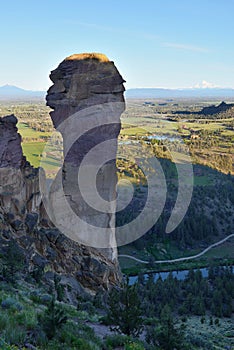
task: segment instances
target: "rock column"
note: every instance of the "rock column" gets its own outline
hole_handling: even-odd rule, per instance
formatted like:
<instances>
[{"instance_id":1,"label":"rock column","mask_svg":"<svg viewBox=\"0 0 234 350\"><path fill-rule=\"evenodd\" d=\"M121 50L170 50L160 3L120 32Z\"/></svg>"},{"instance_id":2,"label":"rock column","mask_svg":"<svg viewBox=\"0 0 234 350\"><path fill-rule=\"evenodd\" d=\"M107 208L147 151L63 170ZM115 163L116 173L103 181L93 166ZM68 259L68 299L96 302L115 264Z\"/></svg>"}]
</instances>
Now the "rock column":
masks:
<instances>
[{"instance_id":1,"label":"rock column","mask_svg":"<svg viewBox=\"0 0 234 350\"><path fill-rule=\"evenodd\" d=\"M100 231L100 240L96 241L96 247L104 253L110 260L115 261L117 257L117 251L115 245L115 206L117 177L115 164L117 148L117 140L120 130L120 117L125 108L123 79L113 63L103 54L89 53L73 55L67 58L51 73L50 77L54 85L48 90L47 103L53 110L50 114L56 129L62 133L64 148L64 160L62 178L65 197L75 215L84 222L94 227L97 235ZM76 225L78 243L80 237L89 237L91 231L84 225ZM103 232L106 233L107 240L105 244L101 243ZM58 210L63 215L63 205Z\"/></svg>"}]
</instances>

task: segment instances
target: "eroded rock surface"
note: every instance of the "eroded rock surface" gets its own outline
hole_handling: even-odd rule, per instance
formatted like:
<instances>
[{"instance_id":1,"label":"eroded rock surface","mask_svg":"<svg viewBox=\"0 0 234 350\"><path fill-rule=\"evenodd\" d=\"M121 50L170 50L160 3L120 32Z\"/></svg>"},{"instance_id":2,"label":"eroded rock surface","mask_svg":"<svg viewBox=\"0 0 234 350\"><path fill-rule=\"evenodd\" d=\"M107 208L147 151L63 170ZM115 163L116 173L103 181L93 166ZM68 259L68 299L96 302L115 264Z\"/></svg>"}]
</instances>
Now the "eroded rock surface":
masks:
<instances>
[{"instance_id":1,"label":"eroded rock surface","mask_svg":"<svg viewBox=\"0 0 234 350\"><path fill-rule=\"evenodd\" d=\"M119 283L121 279L115 249L111 247L104 251L82 245L70 239L59 231L51 222L48 217L41 198L38 169L33 168L23 155L20 136L17 132L17 118L12 115L0 119L0 250L4 250L10 240L14 239L24 251L29 271L46 268L48 279L55 273L59 273L62 277L62 282L69 291L73 290L73 298L70 299L73 303L77 295L84 292L95 294L99 289L103 290ZM113 63L103 56L89 56L83 57L72 56L61 63L58 69L52 72L52 80L56 83L50 90L47 98L48 104L56 109L52 113L53 122L56 127L73 113L89 106L94 106L103 102L108 104L106 108L101 107L95 117L96 118L104 114L108 115L109 120L113 122L112 127L104 126L90 131L90 135L75 143L66 159L63 174L68 175L69 181L65 182L66 194L72 198L73 206L78 214L82 213L85 218L96 224L102 222L102 226L114 226L114 215L94 213L91 208L88 212L86 204L79 201L79 194L75 193L71 180L82 157L86 153L96 144L111 137L116 140L120 127L119 117L124 108L123 97L123 80L116 69ZM114 198L116 181L115 162L111 161L102 168L98 178L101 194L108 200ZM66 129L62 133L64 140L66 154L66 144L70 143L66 136ZM121 101L120 107L116 109L109 103ZM114 157L116 152L116 141L110 154ZM71 172L66 171L70 166ZM79 209L84 205L83 211Z\"/></svg>"},{"instance_id":2,"label":"eroded rock surface","mask_svg":"<svg viewBox=\"0 0 234 350\"><path fill-rule=\"evenodd\" d=\"M41 203L41 197L39 191L38 169L33 168L26 160L23 154L21 144L21 137L17 130L16 123L17 125L17 119L13 114L0 119L0 206L8 216L8 220L12 225L17 227L19 231L24 229L23 223L26 219L27 213L32 212L39 214Z\"/></svg>"},{"instance_id":3,"label":"eroded rock surface","mask_svg":"<svg viewBox=\"0 0 234 350\"><path fill-rule=\"evenodd\" d=\"M120 117L125 108L123 93L124 92L123 79L113 63L105 55L93 53L73 55L67 58L51 73L50 77L54 84L48 91L47 98L47 104L52 108L51 117L56 128L63 136L64 149L63 186L66 198L75 214L83 221L96 228L96 232L104 232L100 229L106 229L106 242L100 243L98 238L94 244L99 248L106 247L102 251L110 260L114 261L118 258L115 246L115 234L114 230L115 222L115 204L117 179L116 174L116 164L117 140L120 130ZM62 219L61 224L67 220L68 232L70 227L75 225L67 212L57 206L56 211ZM84 239L90 235L91 228L76 224L78 241L81 235ZM84 158L86 159L87 178L78 183L78 173L83 166ZM99 170L94 181L91 174L95 165ZM60 197L56 197L56 190L55 188L53 200L61 203ZM91 203L84 199L81 190L87 195ZM101 199L106 200L102 206ZM110 227L113 231L108 235ZM72 236L76 239L75 234Z\"/></svg>"}]
</instances>

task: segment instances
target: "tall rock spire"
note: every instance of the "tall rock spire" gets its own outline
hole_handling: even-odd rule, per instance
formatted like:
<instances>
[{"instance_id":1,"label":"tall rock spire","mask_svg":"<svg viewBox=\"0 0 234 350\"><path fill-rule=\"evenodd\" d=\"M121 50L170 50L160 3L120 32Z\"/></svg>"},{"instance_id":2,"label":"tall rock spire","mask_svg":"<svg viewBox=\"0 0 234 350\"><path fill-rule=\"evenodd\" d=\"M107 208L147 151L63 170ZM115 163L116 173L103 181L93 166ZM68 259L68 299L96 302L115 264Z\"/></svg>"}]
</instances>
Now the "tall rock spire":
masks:
<instances>
[{"instance_id":1,"label":"tall rock spire","mask_svg":"<svg viewBox=\"0 0 234 350\"><path fill-rule=\"evenodd\" d=\"M62 181L64 196L72 211L68 212L62 204L61 198L55 194L57 190L53 190L53 201L56 202L54 216L56 217L55 224L69 237L78 242L98 248L112 261L117 260L117 252L115 240L115 206L117 178L116 173L116 167L117 139L121 128L120 117L125 108L123 79L113 63L105 55L97 53L86 53L82 54L76 54L66 58L56 69L52 71L50 77L53 83L47 94L47 103L53 110L50 114L55 128L63 135L64 153L64 159Z\"/></svg>"}]
</instances>

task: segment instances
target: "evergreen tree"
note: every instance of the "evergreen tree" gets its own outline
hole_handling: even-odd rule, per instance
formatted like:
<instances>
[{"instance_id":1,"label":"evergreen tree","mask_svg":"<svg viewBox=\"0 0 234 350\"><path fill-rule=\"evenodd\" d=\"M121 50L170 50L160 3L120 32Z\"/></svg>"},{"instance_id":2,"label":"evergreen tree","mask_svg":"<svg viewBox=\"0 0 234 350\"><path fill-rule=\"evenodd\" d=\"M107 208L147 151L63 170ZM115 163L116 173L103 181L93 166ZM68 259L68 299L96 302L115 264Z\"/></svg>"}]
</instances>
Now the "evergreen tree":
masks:
<instances>
[{"instance_id":1,"label":"evergreen tree","mask_svg":"<svg viewBox=\"0 0 234 350\"><path fill-rule=\"evenodd\" d=\"M11 240L8 245L6 251L6 255L5 253L3 264L3 275L6 279L8 281L12 283L16 281L17 277L17 273L18 273L23 270L24 264L24 256L22 251L14 240Z\"/></svg>"},{"instance_id":2,"label":"evergreen tree","mask_svg":"<svg viewBox=\"0 0 234 350\"><path fill-rule=\"evenodd\" d=\"M161 312L160 319L160 323L158 327L154 328L149 328L147 331L146 339L148 343L152 344L156 348L163 350L180 350L187 349L184 338L184 333L183 329L175 326L175 322L174 320L169 306L165 305Z\"/></svg>"},{"instance_id":3,"label":"evergreen tree","mask_svg":"<svg viewBox=\"0 0 234 350\"><path fill-rule=\"evenodd\" d=\"M66 316L64 311L60 307L55 304L55 298L53 297L50 303L45 311L43 315L38 315L38 320L48 339L52 339L55 335L57 330L60 329L63 324L67 322L67 316Z\"/></svg>"},{"instance_id":4,"label":"evergreen tree","mask_svg":"<svg viewBox=\"0 0 234 350\"><path fill-rule=\"evenodd\" d=\"M109 295L108 302L108 317L110 324L116 325L112 329L124 334L129 335L138 336L142 328L142 312L140 300L137 293L136 285L129 285L128 281L123 285L121 289L112 289Z\"/></svg>"}]
</instances>

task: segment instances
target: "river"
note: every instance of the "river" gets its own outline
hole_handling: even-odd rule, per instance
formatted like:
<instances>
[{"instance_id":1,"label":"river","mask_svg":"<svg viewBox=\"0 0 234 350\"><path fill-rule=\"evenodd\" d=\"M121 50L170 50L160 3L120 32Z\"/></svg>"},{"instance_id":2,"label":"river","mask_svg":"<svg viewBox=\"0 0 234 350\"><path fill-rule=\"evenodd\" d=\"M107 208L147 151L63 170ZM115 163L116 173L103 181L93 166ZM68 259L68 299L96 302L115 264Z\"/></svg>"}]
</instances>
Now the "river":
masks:
<instances>
[{"instance_id":1,"label":"river","mask_svg":"<svg viewBox=\"0 0 234 350\"><path fill-rule=\"evenodd\" d=\"M172 273L173 277L178 279L179 280L184 280L188 274L189 270L181 270L179 271L172 271ZM151 273L154 275L154 281L156 281L161 275L162 280L165 280L168 276L170 272L159 272L155 273ZM138 276L130 276L129 279L129 284L132 285L137 282ZM204 278L208 277L208 268L200 268L199 270L201 271L202 275ZM144 274L145 279L147 279L149 275L150 274ZM232 272L234 272L234 266L232 266ZM198 270L199 269L194 269L194 271Z\"/></svg>"}]
</instances>

